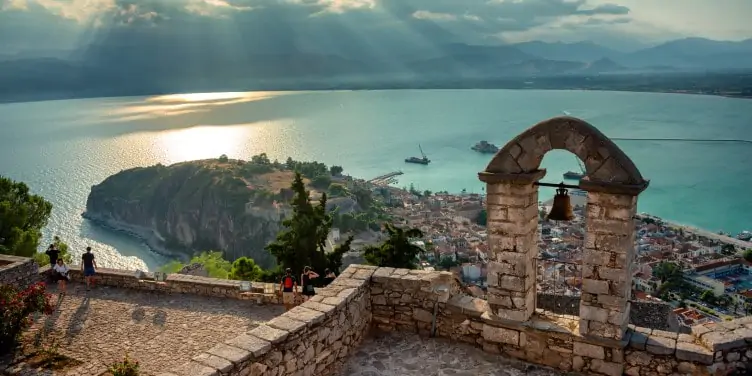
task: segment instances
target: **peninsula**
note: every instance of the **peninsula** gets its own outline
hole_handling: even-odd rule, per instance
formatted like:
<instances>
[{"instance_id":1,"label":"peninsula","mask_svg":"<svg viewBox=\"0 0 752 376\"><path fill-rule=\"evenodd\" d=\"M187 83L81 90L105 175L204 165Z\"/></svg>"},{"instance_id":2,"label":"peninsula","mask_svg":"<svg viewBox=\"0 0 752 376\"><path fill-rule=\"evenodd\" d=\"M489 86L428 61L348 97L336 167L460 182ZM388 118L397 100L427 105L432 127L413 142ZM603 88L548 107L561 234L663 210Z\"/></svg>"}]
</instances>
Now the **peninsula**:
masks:
<instances>
[{"instance_id":1,"label":"peninsula","mask_svg":"<svg viewBox=\"0 0 752 376\"><path fill-rule=\"evenodd\" d=\"M244 256L251 257L264 268L275 265L274 258L264 248L281 229L281 222L290 212L289 201L294 196L290 187L296 171L302 174L311 198L317 200L325 191L330 198L327 202L328 209L335 211L334 224L343 232L361 233L378 230L377 219L383 218L383 210L372 201L368 183L342 174L342 168L338 166L328 167L322 163L293 161L290 157L286 162L271 161L264 153L253 157L248 161L230 159L223 155L218 158L178 163L170 166L159 165L124 170L109 177L91 189L83 217L103 226L128 233L144 240L154 252L185 260L196 252L209 249L223 251L225 257L232 260Z\"/></svg>"}]
</instances>

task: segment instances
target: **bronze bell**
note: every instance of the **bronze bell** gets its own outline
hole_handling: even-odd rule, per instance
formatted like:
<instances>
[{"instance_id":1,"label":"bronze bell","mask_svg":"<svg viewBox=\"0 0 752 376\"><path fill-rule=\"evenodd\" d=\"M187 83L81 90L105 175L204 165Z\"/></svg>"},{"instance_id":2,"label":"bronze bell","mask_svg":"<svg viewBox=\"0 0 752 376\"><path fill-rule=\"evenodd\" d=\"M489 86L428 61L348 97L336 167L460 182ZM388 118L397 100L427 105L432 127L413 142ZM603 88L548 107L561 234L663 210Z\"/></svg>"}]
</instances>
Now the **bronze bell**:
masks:
<instances>
[{"instance_id":1,"label":"bronze bell","mask_svg":"<svg viewBox=\"0 0 752 376\"><path fill-rule=\"evenodd\" d=\"M574 217L573 209L571 205L570 198L568 194L568 190L564 188L562 183L556 191L552 208L550 212L547 217L548 220L563 221L571 221Z\"/></svg>"}]
</instances>

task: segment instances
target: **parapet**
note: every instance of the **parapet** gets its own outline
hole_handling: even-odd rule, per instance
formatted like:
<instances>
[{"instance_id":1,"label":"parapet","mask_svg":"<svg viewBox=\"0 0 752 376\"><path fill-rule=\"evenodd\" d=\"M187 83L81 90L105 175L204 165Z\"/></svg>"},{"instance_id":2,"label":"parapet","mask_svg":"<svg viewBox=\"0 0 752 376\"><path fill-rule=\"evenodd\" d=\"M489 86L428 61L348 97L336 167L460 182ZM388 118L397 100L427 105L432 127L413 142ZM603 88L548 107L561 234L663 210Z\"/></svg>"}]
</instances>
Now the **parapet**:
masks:
<instances>
[{"instance_id":1,"label":"parapet","mask_svg":"<svg viewBox=\"0 0 752 376\"><path fill-rule=\"evenodd\" d=\"M617 376L624 374L630 375L671 374L687 375L724 373L743 368L752 363L752 317L692 327L692 334L682 334L630 325L623 339L614 340L580 334L579 326L580 320L577 316L549 315L545 312L538 312L523 322L502 319L492 314L489 304L486 300L468 296L451 287L448 294L436 292L429 293L431 284L446 278L444 272L428 272L386 268L379 268L373 275L371 287L374 326L383 330L411 331L427 335L434 335L472 344L488 352L547 366L567 372L580 372L588 374Z\"/></svg>"},{"instance_id":2,"label":"parapet","mask_svg":"<svg viewBox=\"0 0 752 376\"><path fill-rule=\"evenodd\" d=\"M451 273L351 265L328 286L317 290L317 294L308 301L273 319L235 337L218 343L173 369L160 370L159 376L178 376L335 374L371 328L388 331L406 331L469 343L491 354L518 359L568 372L598 375L698 375L727 374L752 364L752 317L693 327L690 335L630 325L622 339L616 340L582 334L578 327L581 322L577 316L552 315L540 310L523 322L502 319L492 314L488 301L465 294L459 283ZM261 295L264 302L277 303L276 298L266 297L264 284L254 284L251 292L240 292L240 282L193 276L170 275L163 281L155 281L151 272L136 277L136 272L106 269L100 269L97 276L100 284L149 292L193 294L234 299L252 299L249 294ZM36 264L28 259L0 256L0 282L21 284L39 279ZM83 277L75 267L71 274L77 281Z\"/></svg>"}]
</instances>

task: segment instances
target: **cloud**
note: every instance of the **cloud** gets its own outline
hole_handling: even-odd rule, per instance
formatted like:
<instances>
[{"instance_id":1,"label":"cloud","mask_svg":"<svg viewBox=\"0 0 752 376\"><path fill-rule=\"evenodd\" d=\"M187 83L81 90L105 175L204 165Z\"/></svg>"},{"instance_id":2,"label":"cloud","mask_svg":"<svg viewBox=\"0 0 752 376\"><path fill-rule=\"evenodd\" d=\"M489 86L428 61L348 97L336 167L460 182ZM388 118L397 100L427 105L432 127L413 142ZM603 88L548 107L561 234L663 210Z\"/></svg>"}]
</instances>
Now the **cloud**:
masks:
<instances>
[{"instance_id":1,"label":"cloud","mask_svg":"<svg viewBox=\"0 0 752 376\"><path fill-rule=\"evenodd\" d=\"M295 51L352 54L367 50L383 50L390 53L411 53L415 45L458 42L481 43L555 38L563 33L572 38L591 39L610 33L646 36L644 30L659 30L655 27L636 27L634 8L656 0L228 0L0 0L0 49L12 51L32 47L66 47L71 44L80 47L94 40L98 43L120 45L185 43L204 44L234 44L239 49L284 52Z\"/></svg>"}]
</instances>

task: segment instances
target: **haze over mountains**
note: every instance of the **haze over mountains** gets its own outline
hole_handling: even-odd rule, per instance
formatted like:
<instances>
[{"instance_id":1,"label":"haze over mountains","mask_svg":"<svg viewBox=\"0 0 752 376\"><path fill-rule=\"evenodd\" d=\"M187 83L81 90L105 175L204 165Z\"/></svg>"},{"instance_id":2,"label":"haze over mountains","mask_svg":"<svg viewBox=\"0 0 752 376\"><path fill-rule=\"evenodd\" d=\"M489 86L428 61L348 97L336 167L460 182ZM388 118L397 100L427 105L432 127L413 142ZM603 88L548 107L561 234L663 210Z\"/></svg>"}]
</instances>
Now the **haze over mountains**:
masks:
<instances>
[{"instance_id":1,"label":"haze over mountains","mask_svg":"<svg viewBox=\"0 0 752 376\"><path fill-rule=\"evenodd\" d=\"M692 72L742 70L752 68L752 39L739 42L725 42L696 38L687 38L628 53L618 51L589 42L561 43L529 42L511 45L471 45L460 43L438 45L429 49L397 49L392 53L381 55L375 53L373 48L359 50L357 45L348 46L344 44L319 49L309 45L302 48L272 48L250 52L246 50L233 50L229 54L225 47L207 42L196 48L195 40L190 44L172 44L143 42L129 45L95 44L76 54L63 51L33 51L12 56L0 57L0 88L0 92L48 92L95 93L108 88L116 88L125 93L140 88L159 91L188 90L195 88L252 85L256 83L286 83L296 79L353 81L364 83L374 80L391 80L520 77L607 74L638 72Z\"/></svg>"},{"instance_id":2,"label":"haze over mountains","mask_svg":"<svg viewBox=\"0 0 752 376\"><path fill-rule=\"evenodd\" d=\"M0 0L0 100L34 97L88 96L206 90L239 90L261 88L307 88L312 82L332 86L356 84L363 88L386 82L441 82L449 80L518 79L545 77L735 71L752 69L752 39L731 42L697 38L680 38L688 33L666 33L679 39L668 42L655 36L664 31L653 26L651 39L637 36L647 21L630 9L650 9L651 0L615 0L628 6L597 0L335 0L89 0L85 2L62 0ZM532 36L539 32L551 35L587 41L575 43L532 41L513 44L511 40L537 40ZM745 1L723 9L728 20L749 7ZM740 28L734 39L748 35ZM670 17L653 22L672 22ZM648 48L633 47L650 43Z\"/></svg>"}]
</instances>

